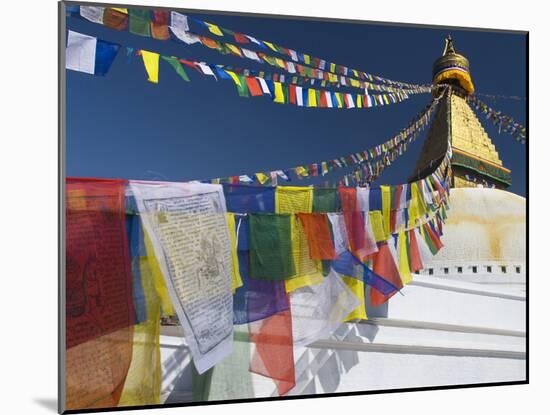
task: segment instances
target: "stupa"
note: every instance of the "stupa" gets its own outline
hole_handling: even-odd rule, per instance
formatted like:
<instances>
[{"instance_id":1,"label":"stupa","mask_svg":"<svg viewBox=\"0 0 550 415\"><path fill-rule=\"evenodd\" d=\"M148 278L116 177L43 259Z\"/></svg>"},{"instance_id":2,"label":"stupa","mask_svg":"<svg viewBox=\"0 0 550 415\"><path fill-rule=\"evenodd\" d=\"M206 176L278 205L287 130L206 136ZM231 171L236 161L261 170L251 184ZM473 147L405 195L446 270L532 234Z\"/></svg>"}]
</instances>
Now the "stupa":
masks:
<instances>
[{"instance_id":1,"label":"stupa","mask_svg":"<svg viewBox=\"0 0 550 415\"><path fill-rule=\"evenodd\" d=\"M434 88L434 95L439 95L445 90L444 95L434 117L432 125L429 131L411 180L430 174L438 165L446 152L447 142L451 143L453 154L451 163L453 174L452 187L493 187L504 189L511 185L511 171L504 166L495 147L490 138L467 101L467 97L474 92L474 86L470 73L468 59L455 51L452 38L448 36L443 53L434 63L432 72Z\"/></svg>"}]
</instances>

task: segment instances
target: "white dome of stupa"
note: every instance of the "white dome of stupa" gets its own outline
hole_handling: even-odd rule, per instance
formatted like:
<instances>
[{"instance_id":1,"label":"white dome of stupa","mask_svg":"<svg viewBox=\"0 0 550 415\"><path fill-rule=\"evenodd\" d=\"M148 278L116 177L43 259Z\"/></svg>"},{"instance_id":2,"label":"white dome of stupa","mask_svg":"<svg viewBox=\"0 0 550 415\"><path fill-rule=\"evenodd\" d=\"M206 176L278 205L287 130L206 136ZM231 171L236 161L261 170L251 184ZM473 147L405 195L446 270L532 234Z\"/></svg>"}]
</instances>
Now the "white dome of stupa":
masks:
<instances>
[{"instance_id":1,"label":"white dome of stupa","mask_svg":"<svg viewBox=\"0 0 550 415\"><path fill-rule=\"evenodd\" d=\"M452 188L450 198L450 205L442 239L444 246L436 256L426 264L422 274L484 283L505 284L525 284L526 244L526 203L525 198L503 190L484 188Z\"/></svg>"}]
</instances>

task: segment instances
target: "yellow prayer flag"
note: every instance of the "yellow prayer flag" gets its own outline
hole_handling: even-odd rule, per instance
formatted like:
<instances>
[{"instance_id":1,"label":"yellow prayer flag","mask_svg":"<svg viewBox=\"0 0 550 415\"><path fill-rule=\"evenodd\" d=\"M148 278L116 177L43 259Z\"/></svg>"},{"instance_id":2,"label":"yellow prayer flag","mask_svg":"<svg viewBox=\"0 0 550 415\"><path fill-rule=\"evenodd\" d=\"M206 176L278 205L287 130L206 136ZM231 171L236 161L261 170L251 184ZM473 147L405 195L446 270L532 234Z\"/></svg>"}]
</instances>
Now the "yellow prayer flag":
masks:
<instances>
[{"instance_id":1,"label":"yellow prayer flag","mask_svg":"<svg viewBox=\"0 0 550 415\"><path fill-rule=\"evenodd\" d=\"M284 95L282 85L280 82L273 82L274 86L274 102L279 103L284 103Z\"/></svg>"},{"instance_id":2,"label":"yellow prayer flag","mask_svg":"<svg viewBox=\"0 0 550 415\"><path fill-rule=\"evenodd\" d=\"M398 243L399 265L399 272L403 285L405 285L412 281L412 275L409 267L409 263L407 247L407 237L405 231L401 230L398 235Z\"/></svg>"},{"instance_id":3,"label":"yellow prayer flag","mask_svg":"<svg viewBox=\"0 0 550 415\"><path fill-rule=\"evenodd\" d=\"M242 86L239 78L234 72L227 70L224 71L230 76L237 86Z\"/></svg>"},{"instance_id":4,"label":"yellow prayer flag","mask_svg":"<svg viewBox=\"0 0 550 415\"><path fill-rule=\"evenodd\" d=\"M144 229L144 242L147 254L147 266L152 276L156 292L160 299L163 316L171 316L176 314L170 297L161 272L159 264L154 254L154 249L151 241L146 231Z\"/></svg>"},{"instance_id":5,"label":"yellow prayer flag","mask_svg":"<svg viewBox=\"0 0 550 415\"><path fill-rule=\"evenodd\" d=\"M334 64L336 63L330 63L330 72L335 72L336 65Z\"/></svg>"},{"instance_id":6,"label":"yellow prayer flag","mask_svg":"<svg viewBox=\"0 0 550 415\"><path fill-rule=\"evenodd\" d=\"M148 75L148 81L154 83L158 83L159 61L159 54L157 53L141 50L140 53L142 57L146 71Z\"/></svg>"},{"instance_id":7,"label":"yellow prayer flag","mask_svg":"<svg viewBox=\"0 0 550 415\"><path fill-rule=\"evenodd\" d=\"M149 257L139 257L141 287L144 295L147 314L147 320L134 326L132 353L132 357L118 406L130 406L160 404L161 378L161 368L159 339L160 331L160 305L161 301L155 289L155 277L151 271Z\"/></svg>"},{"instance_id":8,"label":"yellow prayer flag","mask_svg":"<svg viewBox=\"0 0 550 415\"><path fill-rule=\"evenodd\" d=\"M391 201L391 190L390 186L384 185L380 185L382 200L382 211L384 226L385 231L389 233L391 229L390 228Z\"/></svg>"},{"instance_id":9,"label":"yellow prayer flag","mask_svg":"<svg viewBox=\"0 0 550 415\"><path fill-rule=\"evenodd\" d=\"M113 8L111 9L119 12L120 12L124 14L128 14L128 9L126 8Z\"/></svg>"},{"instance_id":10,"label":"yellow prayer flag","mask_svg":"<svg viewBox=\"0 0 550 415\"><path fill-rule=\"evenodd\" d=\"M360 280L355 278L342 275L342 279L347 286L353 293L356 296L360 303L360 305L355 309L346 317L344 321L348 321L352 320L357 319L367 320L368 318L366 313L365 298L364 282Z\"/></svg>"},{"instance_id":11,"label":"yellow prayer flag","mask_svg":"<svg viewBox=\"0 0 550 415\"><path fill-rule=\"evenodd\" d=\"M279 58L275 58L275 62L277 66L284 69L286 68L285 61Z\"/></svg>"},{"instance_id":12,"label":"yellow prayer flag","mask_svg":"<svg viewBox=\"0 0 550 415\"><path fill-rule=\"evenodd\" d=\"M242 53L240 49L236 46L232 44L228 43L225 43L225 46L230 50L236 55L240 57L242 57Z\"/></svg>"},{"instance_id":13,"label":"yellow prayer flag","mask_svg":"<svg viewBox=\"0 0 550 415\"><path fill-rule=\"evenodd\" d=\"M411 185L411 199L409 209L409 222L408 226L410 227L415 225L417 220L423 216L427 212L427 208L417 182L413 182Z\"/></svg>"},{"instance_id":14,"label":"yellow prayer flag","mask_svg":"<svg viewBox=\"0 0 550 415\"><path fill-rule=\"evenodd\" d=\"M291 218L291 238L292 252L296 273L294 278L287 280L285 284L287 291L299 286L310 285L316 283L322 275L320 263L310 258L306 235L301 222L298 217L293 215ZM301 212L306 213L312 213L313 195L313 188L309 187L280 186L276 188L275 199L275 212L292 214ZM293 282L289 281L302 277L303 278Z\"/></svg>"},{"instance_id":15,"label":"yellow prayer flag","mask_svg":"<svg viewBox=\"0 0 550 415\"><path fill-rule=\"evenodd\" d=\"M338 108L342 108L343 106L343 102L342 98L341 93L337 92L335 94L337 100L338 106Z\"/></svg>"},{"instance_id":16,"label":"yellow prayer flag","mask_svg":"<svg viewBox=\"0 0 550 415\"><path fill-rule=\"evenodd\" d=\"M307 177L308 175L308 173L306 169L302 166L299 166L295 168L295 170L296 174L303 177Z\"/></svg>"},{"instance_id":17,"label":"yellow prayer flag","mask_svg":"<svg viewBox=\"0 0 550 415\"><path fill-rule=\"evenodd\" d=\"M304 56L304 63L309 65L310 63L310 56L306 54L302 55Z\"/></svg>"},{"instance_id":18,"label":"yellow prayer flag","mask_svg":"<svg viewBox=\"0 0 550 415\"><path fill-rule=\"evenodd\" d=\"M309 90L308 88L308 107L315 107L317 106L316 99L316 90L310 88Z\"/></svg>"},{"instance_id":19,"label":"yellow prayer flag","mask_svg":"<svg viewBox=\"0 0 550 415\"><path fill-rule=\"evenodd\" d=\"M235 222L235 217L234 213L227 213L228 229L230 236L231 251L232 267L232 290L234 294L235 290L243 285L242 279L240 273L238 256L237 251L236 229Z\"/></svg>"},{"instance_id":20,"label":"yellow prayer flag","mask_svg":"<svg viewBox=\"0 0 550 415\"><path fill-rule=\"evenodd\" d=\"M384 228L384 224L383 219L382 212L378 210L374 211L370 211L369 216L370 222L374 237L377 242L387 241L389 237L386 232Z\"/></svg>"},{"instance_id":21,"label":"yellow prayer flag","mask_svg":"<svg viewBox=\"0 0 550 415\"><path fill-rule=\"evenodd\" d=\"M356 107L358 108L362 108L363 106L363 104L362 95L358 94L356 94Z\"/></svg>"},{"instance_id":22,"label":"yellow prayer flag","mask_svg":"<svg viewBox=\"0 0 550 415\"><path fill-rule=\"evenodd\" d=\"M269 176L268 176L263 173L257 173L255 174L259 182L262 184L266 183L269 178Z\"/></svg>"},{"instance_id":23,"label":"yellow prayer flag","mask_svg":"<svg viewBox=\"0 0 550 415\"><path fill-rule=\"evenodd\" d=\"M308 286L319 284L323 282L324 278L322 274L315 274L311 275L301 276L289 279L285 281L285 292L289 293L297 289Z\"/></svg>"},{"instance_id":24,"label":"yellow prayer flag","mask_svg":"<svg viewBox=\"0 0 550 415\"><path fill-rule=\"evenodd\" d=\"M278 50L272 43L265 41L262 42L265 44L271 49L276 52L278 52Z\"/></svg>"},{"instance_id":25,"label":"yellow prayer flag","mask_svg":"<svg viewBox=\"0 0 550 415\"><path fill-rule=\"evenodd\" d=\"M204 22L207 26L210 32L218 36L223 36L223 33L220 28L216 25L206 22Z\"/></svg>"}]
</instances>

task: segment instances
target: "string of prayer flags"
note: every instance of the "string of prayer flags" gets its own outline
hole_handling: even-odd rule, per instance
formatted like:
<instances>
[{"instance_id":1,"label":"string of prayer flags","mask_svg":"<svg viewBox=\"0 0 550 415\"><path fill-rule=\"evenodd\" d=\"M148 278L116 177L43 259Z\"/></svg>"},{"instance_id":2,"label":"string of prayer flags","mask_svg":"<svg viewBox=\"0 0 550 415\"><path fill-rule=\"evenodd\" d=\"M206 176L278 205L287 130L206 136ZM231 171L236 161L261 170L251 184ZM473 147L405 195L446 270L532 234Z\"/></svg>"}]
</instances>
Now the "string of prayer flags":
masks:
<instances>
[{"instance_id":1,"label":"string of prayer flags","mask_svg":"<svg viewBox=\"0 0 550 415\"><path fill-rule=\"evenodd\" d=\"M235 182L251 183L251 177L255 177L257 182L261 185L269 185L276 184L274 178L281 178L286 181L292 181L291 171L297 179L319 176L324 176L333 171L351 166L357 166L356 172L361 172L358 179L351 180L360 186L371 182L379 176L385 167L389 166L395 159L406 151L407 145L415 141L420 133L430 124L432 116L440 101L440 97L436 97L433 101L414 118L408 125L397 134L383 143L349 155L330 160L310 164L309 166L298 166L282 170L275 170L268 173L257 173L253 175L235 176L223 178L211 179L210 182L233 182L232 177L236 178ZM349 179L350 175L345 175L343 179ZM380 157L385 157L381 160L376 159Z\"/></svg>"},{"instance_id":2,"label":"string of prayer flags","mask_svg":"<svg viewBox=\"0 0 550 415\"><path fill-rule=\"evenodd\" d=\"M190 31L188 16L174 11L134 9L110 8L91 6L80 6L80 17L116 30L128 30L132 33L141 36L152 37L159 40L166 40L171 39L169 28L174 37L189 45L199 43L222 54L230 53L238 57L250 59L260 63L266 63L279 69L283 69L290 74L306 78L313 83L320 83L324 86L328 83L339 86L384 92L409 94L427 93L431 92L431 85L408 84L386 80L383 78L335 64L325 65L320 65L324 60L314 58L310 59L308 54L291 53L288 49L278 47L272 43L259 41L252 37L229 31L236 42L240 44L255 44L266 50L285 54L291 61L268 55L262 52L258 52L229 43L196 34ZM219 37L228 31L214 24L191 18L193 22L198 22L211 33ZM381 105L387 104L393 99L390 95L377 98ZM340 98L348 101L348 97ZM70 16L77 17L73 12Z\"/></svg>"},{"instance_id":3,"label":"string of prayer flags","mask_svg":"<svg viewBox=\"0 0 550 415\"><path fill-rule=\"evenodd\" d=\"M99 76L105 76L109 70L120 48L118 44L101 40L93 37L69 30L67 38L66 55L66 69L77 71Z\"/></svg>"},{"instance_id":4,"label":"string of prayer flags","mask_svg":"<svg viewBox=\"0 0 550 415\"><path fill-rule=\"evenodd\" d=\"M490 120L494 125L498 126L499 132L503 131L512 135L515 140L525 144L527 138L526 135L526 128L520 124L516 122L509 116L503 114L499 111L497 111L490 107L474 95L468 95L467 100L470 104L473 107L477 110L486 115L486 119Z\"/></svg>"},{"instance_id":5,"label":"string of prayer flags","mask_svg":"<svg viewBox=\"0 0 550 415\"><path fill-rule=\"evenodd\" d=\"M300 62L318 69L330 71L335 76L351 76L362 79L366 79L396 86L412 88L419 88L419 85L395 81L369 74L365 72L350 68L318 58L310 56L310 55L279 46L271 42L263 41L251 36L235 32L201 20L193 17L192 20L203 26L207 27L212 33L218 36L223 36L226 34L233 37L237 43L246 44L255 44L264 50L268 48L274 52L279 53L291 58L295 62Z\"/></svg>"}]
</instances>

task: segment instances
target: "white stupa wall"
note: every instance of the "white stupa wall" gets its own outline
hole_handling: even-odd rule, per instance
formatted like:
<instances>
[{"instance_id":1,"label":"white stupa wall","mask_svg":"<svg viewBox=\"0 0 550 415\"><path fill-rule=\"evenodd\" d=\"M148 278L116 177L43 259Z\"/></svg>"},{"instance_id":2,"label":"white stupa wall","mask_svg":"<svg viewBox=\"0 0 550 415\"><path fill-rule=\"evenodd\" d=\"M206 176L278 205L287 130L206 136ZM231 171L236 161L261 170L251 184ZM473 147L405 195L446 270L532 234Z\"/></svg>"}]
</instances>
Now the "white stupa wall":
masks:
<instances>
[{"instance_id":1,"label":"white stupa wall","mask_svg":"<svg viewBox=\"0 0 550 415\"><path fill-rule=\"evenodd\" d=\"M431 261L427 262L420 274L487 284L504 285L525 284L526 274L526 205L525 198L503 190L482 188L451 188L450 206L442 240L444 247Z\"/></svg>"}]
</instances>

